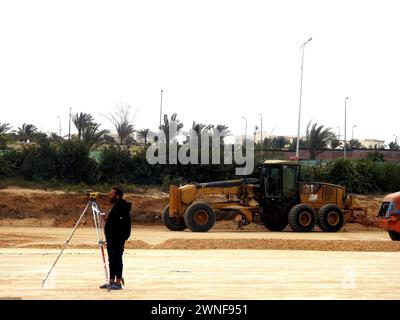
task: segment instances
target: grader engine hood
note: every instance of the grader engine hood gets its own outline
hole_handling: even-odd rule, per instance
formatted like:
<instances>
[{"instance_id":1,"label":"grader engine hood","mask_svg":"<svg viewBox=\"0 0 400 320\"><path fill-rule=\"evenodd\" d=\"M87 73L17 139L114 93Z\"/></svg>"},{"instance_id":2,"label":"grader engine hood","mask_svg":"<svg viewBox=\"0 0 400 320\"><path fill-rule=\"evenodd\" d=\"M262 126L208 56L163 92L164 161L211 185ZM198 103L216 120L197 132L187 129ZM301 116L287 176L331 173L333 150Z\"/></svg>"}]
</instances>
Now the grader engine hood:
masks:
<instances>
[{"instance_id":1,"label":"grader engine hood","mask_svg":"<svg viewBox=\"0 0 400 320\"><path fill-rule=\"evenodd\" d=\"M320 183L315 182L311 183L300 183L300 195L301 203L306 203L314 208L320 208L323 204L330 203L334 203L338 205L338 207L343 208L345 203L346 195L346 191L344 187L337 185L325 183Z\"/></svg>"}]
</instances>

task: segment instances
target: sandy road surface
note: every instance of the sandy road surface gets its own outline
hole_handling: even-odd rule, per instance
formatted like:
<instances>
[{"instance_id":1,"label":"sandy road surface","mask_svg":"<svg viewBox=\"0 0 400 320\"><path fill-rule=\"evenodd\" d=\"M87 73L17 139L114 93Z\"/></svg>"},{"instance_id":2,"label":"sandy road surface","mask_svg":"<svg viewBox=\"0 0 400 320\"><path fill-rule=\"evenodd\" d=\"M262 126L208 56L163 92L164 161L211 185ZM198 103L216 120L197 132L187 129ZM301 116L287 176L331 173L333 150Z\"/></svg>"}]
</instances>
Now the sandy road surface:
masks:
<instances>
[{"instance_id":1,"label":"sandy road surface","mask_svg":"<svg viewBox=\"0 0 400 320\"><path fill-rule=\"evenodd\" d=\"M297 299L400 299L400 274L395 272L400 264L400 243L391 241L385 231L348 224L343 231L336 233L311 232L307 233L261 231L257 228L243 231L237 231L220 224L208 233L172 232L162 227L134 226L132 236L126 245L127 249L124 256L124 274L127 284L123 291L109 293L97 287L105 281L99 255L94 228L78 228L68 248L62 255L45 287L41 289L41 282L71 231L71 228L0 227L0 299Z\"/></svg>"},{"instance_id":2,"label":"sandy road surface","mask_svg":"<svg viewBox=\"0 0 400 320\"><path fill-rule=\"evenodd\" d=\"M339 233L325 233L317 231L308 233L284 232L269 232L264 229L258 229L239 231L227 227L223 224L219 224L218 228L213 229L206 233L195 233L190 231L176 232L170 231L164 227L156 226L157 227L134 226L130 240L126 243L126 248L137 249L261 249L339 251L400 251L400 242L395 242L390 240L387 232L377 229L373 229L357 225L348 225ZM60 248L71 232L72 228L10 227L0 227L0 247L9 248ZM97 241L94 228L78 228L70 243L70 248L96 248Z\"/></svg>"},{"instance_id":3,"label":"sandy road surface","mask_svg":"<svg viewBox=\"0 0 400 320\"><path fill-rule=\"evenodd\" d=\"M44 288L41 288L41 281L59 251L52 249L5 249L0 249L0 299L21 299L400 299L400 274L395 271L400 264L400 254L392 252L337 252L315 251L235 250L127 250L125 256L125 276L127 283L124 290L109 292L97 288L103 281L103 277L98 252L91 249L69 249L61 258ZM390 281L385 281L390 273Z\"/></svg>"}]
</instances>

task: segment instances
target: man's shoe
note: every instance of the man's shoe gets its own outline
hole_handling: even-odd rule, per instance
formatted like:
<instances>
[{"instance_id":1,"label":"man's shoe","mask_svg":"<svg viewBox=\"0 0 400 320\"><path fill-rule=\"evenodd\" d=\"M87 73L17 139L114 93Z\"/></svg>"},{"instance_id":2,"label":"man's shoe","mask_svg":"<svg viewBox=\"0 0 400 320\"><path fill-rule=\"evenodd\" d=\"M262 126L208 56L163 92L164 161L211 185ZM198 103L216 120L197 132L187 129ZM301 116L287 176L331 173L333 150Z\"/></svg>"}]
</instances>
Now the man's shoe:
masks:
<instances>
[{"instance_id":1,"label":"man's shoe","mask_svg":"<svg viewBox=\"0 0 400 320\"><path fill-rule=\"evenodd\" d=\"M111 284L106 283L102 285L98 288L103 289L108 289L110 285L113 285Z\"/></svg>"},{"instance_id":2,"label":"man's shoe","mask_svg":"<svg viewBox=\"0 0 400 320\"><path fill-rule=\"evenodd\" d=\"M110 285L109 289L112 290L122 290L122 285L117 283L114 283Z\"/></svg>"}]
</instances>

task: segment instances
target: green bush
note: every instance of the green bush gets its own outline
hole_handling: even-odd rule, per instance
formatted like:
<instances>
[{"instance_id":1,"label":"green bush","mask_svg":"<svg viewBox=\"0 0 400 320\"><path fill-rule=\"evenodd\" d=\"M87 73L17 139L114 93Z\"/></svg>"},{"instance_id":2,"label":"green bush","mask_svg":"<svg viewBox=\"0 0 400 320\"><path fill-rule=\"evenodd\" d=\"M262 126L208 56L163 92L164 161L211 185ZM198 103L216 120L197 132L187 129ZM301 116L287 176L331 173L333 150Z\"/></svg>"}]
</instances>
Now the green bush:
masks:
<instances>
[{"instance_id":1,"label":"green bush","mask_svg":"<svg viewBox=\"0 0 400 320\"><path fill-rule=\"evenodd\" d=\"M36 181L43 180L48 180L53 178L57 176L58 171L57 164L57 153L55 149L51 147L49 143L45 141L41 141L39 145L32 146L28 147L23 150L24 159L20 167L20 173L25 179L30 180Z\"/></svg>"},{"instance_id":2,"label":"green bush","mask_svg":"<svg viewBox=\"0 0 400 320\"><path fill-rule=\"evenodd\" d=\"M134 178L134 167L132 158L131 153L127 150L123 150L118 146L111 146L106 149L104 149L100 157L100 162L98 166L99 176L99 181L109 183L128 183L133 182Z\"/></svg>"},{"instance_id":3,"label":"green bush","mask_svg":"<svg viewBox=\"0 0 400 320\"><path fill-rule=\"evenodd\" d=\"M96 183L97 175L97 164L90 156L90 150L86 144L80 141L67 140L60 145L57 151L57 158L58 170L57 177L67 183L78 183L82 182L91 183Z\"/></svg>"},{"instance_id":4,"label":"green bush","mask_svg":"<svg viewBox=\"0 0 400 320\"><path fill-rule=\"evenodd\" d=\"M0 176L3 177L14 177L20 175L19 171L24 159L24 155L22 151L11 150L13 151L8 151L1 154L0 157Z\"/></svg>"},{"instance_id":5,"label":"green bush","mask_svg":"<svg viewBox=\"0 0 400 320\"><path fill-rule=\"evenodd\" d=\"M380 190L386 193L400 191L400 162L386 162L377 165L376 174L376 182L380 188Z\"/></svg>"}]
</instances>

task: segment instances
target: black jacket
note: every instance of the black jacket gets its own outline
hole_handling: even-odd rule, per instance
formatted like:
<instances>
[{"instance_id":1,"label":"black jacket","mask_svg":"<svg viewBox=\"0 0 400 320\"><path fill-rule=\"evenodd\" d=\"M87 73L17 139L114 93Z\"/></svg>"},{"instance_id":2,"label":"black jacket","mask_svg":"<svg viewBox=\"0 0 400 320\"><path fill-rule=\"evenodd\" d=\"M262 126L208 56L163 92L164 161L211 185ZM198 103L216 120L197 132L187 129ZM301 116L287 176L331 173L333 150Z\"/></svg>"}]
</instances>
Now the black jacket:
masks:
<instances>
[{"instance_id":1,"label":"black jacket","mask_svg":"<svg viewBox=\"0 0 400 320\"><path fill-rule=\"evenodd\" d=\"M114 204L112 208L109 213L108 218L105 224L104 230L107 242L114 241L119 241L126 240L130 237L131 231L131 221L130 212L132 205L128 202L122 199Z\"/></svg>"}]
</instances>

